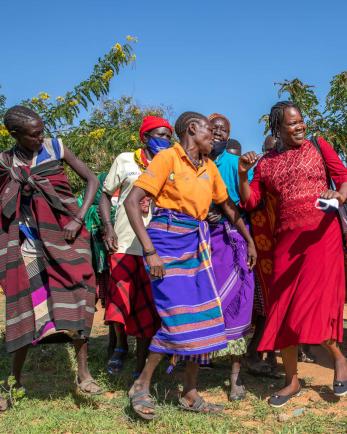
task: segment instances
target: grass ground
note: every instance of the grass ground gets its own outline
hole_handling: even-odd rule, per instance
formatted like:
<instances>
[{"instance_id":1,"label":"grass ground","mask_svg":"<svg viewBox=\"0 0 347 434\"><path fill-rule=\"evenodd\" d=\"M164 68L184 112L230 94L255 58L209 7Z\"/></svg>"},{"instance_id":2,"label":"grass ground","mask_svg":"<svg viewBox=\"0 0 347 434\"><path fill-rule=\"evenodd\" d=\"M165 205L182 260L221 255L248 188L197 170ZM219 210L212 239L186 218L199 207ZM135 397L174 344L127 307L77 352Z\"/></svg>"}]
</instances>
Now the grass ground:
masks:
<instances>
[{"instance_id":1,"label":"grass ground","mask_svg":"<svg viewBox=\"0 0 347 434\"><path fill-rule=\"evenodd\" d=\"M165 373L167 365L163 362L155 376L153 392L159 402L157 420L148 423L137 420L128 405L127 392L131 383L131 374L134 364L134 358L130 356L123 375L118 378L109 378L105 372L107 340L107 330L98 314L90 344L90 363L91 371L106 392L96 398L87 398L76 393L74 383L76 368L72 348L68 345L42 345L30 351L25 370L23 381L27 390L27 396L17 402L13 409L0 414L0 433L12 434L81 433L232 433L347 433L347 398L340 400L333 396L331 389L333 370L319 349L315 350L320 358L319 365L300 364L300 374L304 381L304 394L282 410L271 409L264 399L282 384L282 380L274 380L258 378L245 374L244 378L248 393L247 399L240 403L227 403L229 366L227 360L220 360L216 369L212 371L202 371L200 375L200 388L203 396L212 401L225 404L225 413L221 416L198 415L180 411L176 407L176 396L182 386L182 371L176 370L171 376ZM10 359L5 350L4 342L0 342L0 378L5 379L9 372ZM304 409L303 415L297 417L293 417L293 411ZM284 422L278 420L285 418L284 414L290 418Z\"/></svg>"}]
</instances>

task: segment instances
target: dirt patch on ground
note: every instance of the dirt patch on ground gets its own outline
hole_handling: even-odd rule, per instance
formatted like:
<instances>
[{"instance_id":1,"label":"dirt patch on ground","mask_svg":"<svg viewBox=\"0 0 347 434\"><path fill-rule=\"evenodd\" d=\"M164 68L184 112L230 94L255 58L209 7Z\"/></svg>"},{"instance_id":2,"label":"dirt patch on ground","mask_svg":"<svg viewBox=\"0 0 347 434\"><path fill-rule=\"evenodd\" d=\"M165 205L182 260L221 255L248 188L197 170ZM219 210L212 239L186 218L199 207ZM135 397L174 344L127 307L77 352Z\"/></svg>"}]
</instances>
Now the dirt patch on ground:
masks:
<instances>
[{"instance_id":1,"label":"dirt patch on ground","mask_svg":"<svg viewBox=\"0 0 347 434\"><path fill-rule=\"evenodd\" d=\"M285 407L284 412L289 415L297 409L304 409L318 415L347 416L347 399L338 399L332 394L333 372L333 364L326 351L321 346L314 346L311 351L317 358L316 364L299 363L299 375L303 382L303 392L301 396L294 399L292 403ZM247 390L250 392L245 402L232 404L228 403L225 412L244 421L245 425L252 427L257 425L257 421L248 420L248 416L252 411L259 415L260 419L268 417L268 407L264 400L264 407L255 408L254 397L266 398L281 386L283 380L273 380L253 377L245 373L244 378ZM227 403L227 397L229 389L228 378L230 374L230 362L226 359L222 362L216 361L217 369L210 371L202 371L200 375L200 383L203 397L214 402L223 404ZM104 308L98 303L93 326L92 337L101 339L106 352L108 328L104 323ZM4 323L4 308L5 303L4 296L0 295L0 324L3 329ZM347 356L347 304L345 310L345 336L343 349ZM118 396L118 392L108 392L103 395L107 400L111 400ZM170 390L166 398L173 400L178 391L176 388ZM174 375L179 383L182 379L183 373L177 368ZM283 372L281 358L278 356L279 370ZM217 388L224 384L222 394ZM259 406L259 399L257 405Z\"/></svg>"}]
</instances>

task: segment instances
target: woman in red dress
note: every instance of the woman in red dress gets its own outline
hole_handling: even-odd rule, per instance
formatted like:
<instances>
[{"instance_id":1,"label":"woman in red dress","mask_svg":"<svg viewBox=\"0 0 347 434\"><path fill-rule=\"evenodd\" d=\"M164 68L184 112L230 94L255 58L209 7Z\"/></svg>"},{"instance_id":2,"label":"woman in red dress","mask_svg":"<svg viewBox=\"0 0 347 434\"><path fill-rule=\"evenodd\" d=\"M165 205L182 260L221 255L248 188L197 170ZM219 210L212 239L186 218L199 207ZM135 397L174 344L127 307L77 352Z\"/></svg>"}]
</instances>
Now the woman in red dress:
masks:
<instances>
[{"instance_id":1,"label":"woman in red dress","mask_svg":"<svg viewBox=\"0 0 347 434\"><path fill-rule=\"evenodd\" d=\"M239 159L240 193L241 201L247 210L254 209L268 191L275 196L277 204L272 290L269 297L269 312L263 336L258 348L259 352L280 349L286 373L286 386L269 398L269 404L275 407L280 407L301 391L297 373L297 350L299 344L322 344L332 355L335 364L334 391L335 395L342 396L347 394L347 362L336 343L343 340L343 313L345 286L343 250L341 229L336 211L328 213L314 207L318 197L327 199L336 198L341 206L347 199L347 170L331 146L323 138L317 138L321 153L316 148L314 144L305 138L306 126L299 108L291 102L281 102L272 107L269 120L272 134L277 140L276 148L261 159L255 169L253 181L248 183L247 172L259 160L255 152L248 152ZM336 186L336 191L330 190L325 165Z\"/></svg>"}]
</instances>

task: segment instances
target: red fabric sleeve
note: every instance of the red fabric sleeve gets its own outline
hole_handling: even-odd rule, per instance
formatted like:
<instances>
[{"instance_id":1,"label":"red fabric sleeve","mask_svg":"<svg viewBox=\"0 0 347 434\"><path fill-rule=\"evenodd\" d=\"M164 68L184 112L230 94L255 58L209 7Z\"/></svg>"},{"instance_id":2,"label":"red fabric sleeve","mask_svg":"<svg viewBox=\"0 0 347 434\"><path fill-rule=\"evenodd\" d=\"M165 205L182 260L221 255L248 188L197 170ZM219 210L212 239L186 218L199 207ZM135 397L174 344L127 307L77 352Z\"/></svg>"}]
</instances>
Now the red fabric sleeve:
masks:
<instances>
[{"instance_id":1,"label":"red fabric sleeve","mask_svg":"<svg viewBox=\"0 0 347 434\"><path fill-rule=\"evenodd\" d=\"M347 182L347 168L343 164L341 160L331 145L321 137L318 137L317 140L330 175L333 180L337 190L341 189L340 188L342 183Z\"/></svg>"},{"instance_id":2,"label":"red fabric sleeve","mask_svg":"<svg viewBox=\"0 0 347 434\"><path fill-rule=\"evenodd\" d=\"M265 193L265 188L263 183L261 180L261 160L254 170L254 175L252 181L250 182L250 186L251 194L249 198L246 202L242 202L242 199L240 202L241 207L247 211L251 211L257 207L260 203Z\"/></svg>"}]
</instances>

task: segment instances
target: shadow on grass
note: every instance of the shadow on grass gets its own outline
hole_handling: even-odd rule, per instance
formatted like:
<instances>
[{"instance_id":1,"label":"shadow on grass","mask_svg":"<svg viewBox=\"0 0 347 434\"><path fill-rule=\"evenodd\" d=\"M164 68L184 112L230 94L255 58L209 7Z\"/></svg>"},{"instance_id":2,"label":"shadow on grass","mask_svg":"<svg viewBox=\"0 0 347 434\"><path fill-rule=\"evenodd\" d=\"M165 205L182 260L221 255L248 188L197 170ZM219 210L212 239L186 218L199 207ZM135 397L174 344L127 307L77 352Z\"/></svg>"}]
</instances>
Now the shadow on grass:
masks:
<instances>
[{"instance_id":1,"label":"shadow on grass","mask_svg":"<svg viewBox=\"0 0 347 434\"><path fill-rule=\"evenodd\" d=\"M23 373L23 382L28 392L28 398L43 400L62 399L69 395L78 407L88 406L97 409L100 404L99 398L89 397L76 392L75 380L76 370L76 364L73 347L69 344L49 344L30 349ZM125 361L123 372L113 376L106 374L108 337L105 333L90 338L89 351L89 365L91 373L105 392L119 393L126 396L133 382L132 373L135 367L134 344L134 339L129 338L129 354ZM154 375L151 392L160 404L176 405L178 397L182 389L183 375L183 368L176 367L172 374L167 374L166 370L169 364L168 359L164 359L159 366ZM211 400L215 399L216 393L224 393L220 400L226 403L230 392L230 362L228 358L216 359L214 370L200 370L198 387L200 391L214 395ZM246 369L242 367L242 376L249 398L255 397L263 400L283 386L284 380L261 377L255 377L247 373ZM4 342L0 342L0 379L5 379L10 373L11 357L6 351ZM312 386L308 383L305 387L311 388L317 392L323 400L329 403L338 402L338 398L334 396L331 390L325 386ZM129 405L125 410L128 420L138 419ZM279 370L284 369L280 363ZM100 330L101 333L107 330Z\"/></svg>"}]
</instances>

